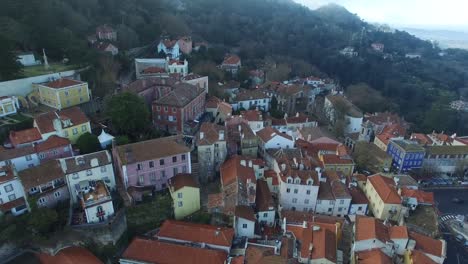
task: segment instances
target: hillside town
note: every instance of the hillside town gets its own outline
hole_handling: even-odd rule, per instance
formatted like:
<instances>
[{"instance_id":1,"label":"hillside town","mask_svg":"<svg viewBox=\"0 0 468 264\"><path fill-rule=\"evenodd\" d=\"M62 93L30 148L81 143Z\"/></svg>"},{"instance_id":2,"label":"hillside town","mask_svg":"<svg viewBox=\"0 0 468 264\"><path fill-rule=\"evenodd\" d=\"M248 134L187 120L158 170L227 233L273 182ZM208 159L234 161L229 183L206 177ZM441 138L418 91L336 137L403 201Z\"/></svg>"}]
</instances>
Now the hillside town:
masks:
<instances>
[{"instance_id":1,"label":"hillside town","mask_svg":"<svg viewBox=\"0 0 468 264\"><path fill-rule=\"evenodd\" d=\"M42 263L104 263L93 249L114 247L108 263L132 264L139 263L223 263L227 264L262 263L365 263L443 264L451 247L468 248L468 221L463 214L447 214L435 198L434 190L446 188L466 192L450 198L453 205L460 205L468 195L468 137L436 131L428 134L412 130L412 124L399 115L389 112L365 113L352 102L336 80L316 76L272 81L266 78L264 69L247 69L249 81L240 83L238 77L245 67L239 54L225 54L217 68L228 76L223 82L212 83L209 76L192 73L187 57L210 44L193 42L190 36L172 37L164 34L154 47L154 56L133 58L132 79L118 84L110 97L130 95L140 98L139 104L148 109L151 116L147 124L159 134L126 142L104 115L106 102L93 96L92 89L78 71L66 72L9 81L11 89L0 97L1 126L7 135L0 151L0 218L26 217L45 208L60 212L64 224L53 239L28 245L11 242L0 247L0 256L13 261L24 252L30 254ZM119 37L111 25L102 25L88 39L92 47L114 56L120 51L112 43ZM345 47L339 54L350 57L358 56L352 47ZM384 44L374 43L368 48L383 54ZM48 64L45 51L39 64ZM456 240L448 242L443 234L449 234ZM30 125L20 126L24 119L30 119Z\"/></svg>"}]
</instances>

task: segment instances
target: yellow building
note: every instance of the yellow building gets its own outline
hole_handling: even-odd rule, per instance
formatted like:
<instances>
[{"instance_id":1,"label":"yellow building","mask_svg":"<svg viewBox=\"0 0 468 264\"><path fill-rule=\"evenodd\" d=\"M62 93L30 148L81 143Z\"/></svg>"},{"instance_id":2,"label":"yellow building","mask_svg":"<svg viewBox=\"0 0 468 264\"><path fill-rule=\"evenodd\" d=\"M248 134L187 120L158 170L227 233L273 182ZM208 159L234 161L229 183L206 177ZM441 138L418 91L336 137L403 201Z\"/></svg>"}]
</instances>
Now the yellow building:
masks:
<instances>
[{"instance_id":1,"label":"yellow building","mask_svg":"<svg viewBox=\"0 0 468 264\"><path fill-rule=\"evenodd\" d=\"M174 217L178 220L190 215L200 210L200 190L198 185L193 178L191 174L178 174L169 180L169 189L172 199L173 199Z\"/></svg>"},{"instance_id":2,"label":"yellow building","mask_svg":"<svg viewBox=\"0 0 468 264\"><path fill-rule=\"evenodd\" d=\"M34 85L38 92L40 101L43 104L55 108L59 110L84 103L89 101L91 96L88 87L88 83L76 80L63 78L51 82L39 84Z\"/></svg>"},{"instance_id":3,"label":"yellow building","mask_svg":"<svg viewBox=\"0 0 468 264\"><path fill-rule=\"evenodd\" d=\"M79 107L72 107L59 111L54 111L42 114L34 118L33 126L37 128L41 134L41 137L45 140L51 136L54 135L67 138L74 144L80 136L86 133L91 133L91 129L89 120Z\"/></svg>"},{"instance_id":4,"label":"yellow building","mask_svg":"<svg viewBox=\"0 0 468 264\"><path fill-rule=\"evenodd\" d=\"M323 169L326 170L337 171L342 172L345 176L349 176L353 173L355 165L353 160L347 155L343 155L327 154L322 154L324 155L319 154L319 158L323 165Z\"/></svg>"},{"instance_id":5,"label":"yellow building","mask_svg":"<svg viewBox=\"0 0 468 264\"><path fill-rule=\"evenodd\" d=\"M369 201L369 207L372 212L374 217L383 220L387 220L385 219L396 221L398 222L403 215L402 211L403 207L401 204L402 201L400 197L396 188L396 185L393 179L377 174L367 177L367 182L364 191Z\"/></svg>"}]
</instances>

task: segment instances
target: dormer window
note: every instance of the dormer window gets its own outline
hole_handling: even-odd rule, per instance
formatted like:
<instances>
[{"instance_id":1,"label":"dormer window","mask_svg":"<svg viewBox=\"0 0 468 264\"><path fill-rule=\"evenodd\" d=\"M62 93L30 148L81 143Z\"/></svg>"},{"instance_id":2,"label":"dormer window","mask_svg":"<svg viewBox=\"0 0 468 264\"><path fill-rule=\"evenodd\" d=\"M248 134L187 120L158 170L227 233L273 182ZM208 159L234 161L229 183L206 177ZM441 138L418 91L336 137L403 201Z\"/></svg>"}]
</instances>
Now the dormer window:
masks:
<instances>
[{"instance_id":1,"label":"dormer window","mask_svg":"<svg viewBox=\"0 0 468 264\"><path fill-rule=\"evenodd\" d=\"M310 179L308 180L307 181L307 185L312 185L313 183L314 182Z\"/></svg>"},{"instance_id":2,"label":"dormer window","mask_svg":"<svg viewBox=\"0 0 468 264\"><path fill-rule=\"evenodd\" d=\"M292 183L292 178L288 177L287 182L288 183Z\"/></svg>"},{"instance_id":3,"label":"dormer window","mask_svg":"<svg viewBox=\"0 0 468 264\"><path fill-rule=\"evenodd\" d=\"M300 184L301 180L298 178L295 179L295 184Z\"/></svg>"}]
</instances>

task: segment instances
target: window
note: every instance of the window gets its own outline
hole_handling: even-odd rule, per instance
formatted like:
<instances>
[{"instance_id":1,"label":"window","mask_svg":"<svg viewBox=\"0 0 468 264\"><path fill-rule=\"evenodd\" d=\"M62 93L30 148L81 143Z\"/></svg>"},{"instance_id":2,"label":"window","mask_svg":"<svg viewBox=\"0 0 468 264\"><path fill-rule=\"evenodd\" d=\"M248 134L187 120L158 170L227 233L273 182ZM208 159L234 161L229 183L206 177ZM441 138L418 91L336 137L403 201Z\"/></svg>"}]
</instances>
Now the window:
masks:
<instances>
[{"instance_id":1,"label":"window","mask_svg":"<svg viewBox=\"0 0 468 264\"><path fill-rule=\"evenodd\" d=\"M42 197L38 200L39 204L43 205L42 204L46 203L46 201L47 201L45 197Z\"/></svg>"},{"instance_id":2,"label":"window","mask_svg":"<svg viewBox=\"0 0 468 264\"><path fill-rule=\"evenodd\" d=\"M187 155L183 154L181 156L182 161L185 161L186 160L186 156Z\"/></svg>"},{"instance_id":3,"label":"window","mask_svg":"<svg viewBox=\"0 0 468 264\"><path fill-rule=\"evenodd\" d=\"M183 207L183 202L181 201L178 202L178 207Z\"/></svg>"},{"instance_id":4,"label":"window","mask_svg":"<svg viewBox=\"0 0 468 264\"><path fill-rule=\"evenodd\" d=\"M165 172L165 170L162 170L161 173L161 177L164 178L166 177Z\"/></svg>"},{"instance_id":5,"label":"window","mask_svg":"<svg viewBox=\"0 0 468 264\"><path fill-rule=\"evenodd\" d=\"M290 193L290 188L287 188L286 191L288 193Z\"/></svg>"},{"instance_id":6,"label":"window","mask_svg":"<svg viewBox=\"0 0 468 264\"><path fill-rule=\"evenodd\" d=\"M328 212L332 212L332 208L328 208Z\"/></svg>"},{"instance_id":7,"label":"window","mask_svg":"<svg viewBox=\"0 0 468 264\"><path fill-rule=\"evenodd\" d=\"M164 165L164 159L160 159L159 163L161 164L159 165Z\"/></svg>"},{"instance_id":8,"label":"window","mask_svg":"<svg viewBox=\"0 0 468 264\"><path fill-rule=\"evenodd\" d=\"M82 125L82 130L81 128L82 132L86 132L87 130L87 126L86 125Z\"/></svg>"},{"instance_id":9,"label":"window","mask_svg":"<svg viewBox=\"0 0 468 264\"><path fill-rule=\"evenodd\" d=\"M305 199L304 202L305 204L309 204L309 199Z\"/></svg>"},{"instance_id":10,"label":"window","mask_svg":"<svg viewBox=\"0 0 468 264\"><path fill-rule=\"evenodd\" d=\"M72 175L72 179L78 179L79 177L78 173L73 173Z\"/></svg>"},{"instance_id":11,"label":"window","mask_svg":"<svg viewBox=\"0 0 468 264\"><path fill-rule=\"evenodd\" d=\"M160 111L161 109L161 107L159 106L157 106L157 111Z\"/></svg>"},{"instance_id":12,"label":"window","mask_svg":"<svg viewBox=\"0 0 468 264\"><path fill-rule=\"evenodd\" d=\"M317 206L319 203L320 205L322 201L321 200L317 200Z\"/></svg>"},{"instance_id":13,"label":"window","mask_svg":"<svg viewBox=\"0 0 468 264\"><path fill-rule=\"evenodd\" d=\"M87 176L91 176L92 174L92 170L87 170L86 173Z\"/></svg>"},{"instance_id":14,"label":"window","mask_svg":"<svg viewBox=\"0 0 468 264\"><path fill-rule=\"evenodd\" d=\"M16 199L16 195L14 194L12 194L8 196L9 201L12 201Z\"/></svg>"},{"instance_id":15,"label":"window","mask_svg":"<svg viewBox=\"0 0 468 264\"><path fill-rule=\"evenodd\" d=\"M359 211L362 210L362 206L359 206L358 209Z\"/></svg>"},{"instance_id":16,"label":"window","mask_svg":"<svg viewBox=\"0 0 468 264\"><path fill-rule=\"evenodd\" d=\"M310 195L311 191L309 190L307 190L306 193L308 195Z\"/></svg>"},{"instance_id":17,"label":"window","mask_svg":"<svg viewBox=\"0 0 468 264\"><path fill-rule=\"evenodd\" d=\"M245 229L247 228L247 224L243 224L242 228L243 226L243 229Z\"/></svg>"},{"instance_id":18,"label":"window","mask_svg":"<svg viewBox=\"0 0 468 264\"><path fill-rule=\"evenodd\" d=\"M288 183L292 183L292 180L290 179L287 180Z\"/></svg>"},{"instance_id":19,"label":"window","mask_svg":"<svg viewBox=\"0 0 468 264\"><path fill-rule=\"evenodd\" d=\"M292 203L297 203L297 198L293 198L292 201Z\"/></svg>"},{"instance_id":20,"label":"window","mask_svg":"<svg viewBox=\"0 0 468 264\"><path fill-rule=\"evenodd\" d=\"M164 107L164 111L167 112L168 112L168 107Z\"/></svg>"},{"instance_id":21,"label":"window","mask_svg":"<svg viewBox=\"0 0 468 264\"><path fill-rule=\"evenodd\" d=\"M340 200L340 205L343 205L344 204L344 200Z\"/></svg>"},{"instance_id":22,"label":"window","mask_svg":"<svg viewBox=\"0 0 468 264\"><path fill-rule=\"evenodd\" d=\"M185 173L187 172L187 167L184 165L182 168L182 172Z\"/></svg>"},{"instance_id":23,"label":"window","mask_svg":"<svg viewBox=\"0 0 468 264\"><path fill-rule=\"evenodd\" d=\"M57 198L61 196L61 193L58 191L54 193L54 196Z\"/></svg>"},{"instance_id":24,"label":"window","mask_svg":"<svg viewBox=\"0 0 468 264\"><path fill-rule=\"evenodd\" d=\"M138 184L140 185L144 185L144 176L142 173L140 176L139 174Z\"/></svg>"},{"instance_id":25,"label":"window","mask_svg":"<svg viewBox=\"0 0 468 264\"><path fill-rule=\"evenodd\" d=\"M27 161L31 161L32 159L31 155L27 155L26 158Z\"/></svg>"},{"instance_id":26,"label":"window","mask_svg":"<svg viewBox=\"0 0 468 264\"><path fill-rule=\"evenodd\" d=\"M141 164L137 164L137 169L138 171L143 169L143 165Z\"/></svg>"},{"instance_id":27,"label":"window","mask_svg":"<svg viewBox=\"0 0 468 264\"><path fill-rule=\"evenodd\" d=\"M181 199L183 198L183 193L178 193L177 196L180 200Z\"/></svg>"},{"instance_id":28,"label":"window","mask_svg":"<svg viewBox=\"0 0 468 264\"><path fill-rule=\"evenodd\" d=\"M153 168L154 167L154 163L155 162L151 161L149 163L149 168Z\"/></svg>"},{"instance_id":29,"label":"window","mask_svg":"<svg viewBox=\"0 0 468 264\"><path fill-rule=\"evenodd\" d=\"M172 157L172 161L173 163L177 162L177 156L173 156L175 157Z\"/></svg>"},{"instance_id":30,"label":"window","mask_svg":"<svg viewBox=\"0 0 468 264\"><path fill-rule=\"evenodd\" d=\"M68 96L69 94L69 92L67 91L65 91L65 95Z\"/></svg>"},{"instance_id":31,"label":"window","mask_svg":"<svg viewBox=\"0 0 468 264\"><path fill-rule=\"evenodd\" d=\"M12 184L10 184L5 186L4 187L4 188L7 193L13 191L13 187Z\"/></svg>"},{"instance_id":32,"label":"window","mask_svg":"<svg viewBox=\"0 0 468 264\"><path fill-rule=\"evenodd\" d=\"M341 207L339 207L338 210L338 212L342 212L343 208Z\"/></svg>"},{"instance_id":33,"label":"window","mask_svg":"<svg viewBox=\"0 0 468 264\"><path fill-rule=\"evenodd\" d=\"M176 112L176 108L174 106L172 109L173 114L174 113Z\"/></svg>"},{"instance_id":34,"label":"window","mask_svg":"<svg viewBox=\"0 0 468 264\"><path fill-rule=\"evenodd\" d=\"M73 128L72 132L74 136L75 135L78 134L78 129L77 128Z\"/></svg>"},{"instance_id":35,"label":"window","mask_svg":"<svg viewBox=\"0 0 468 264\"><path fill-rule=\"evenodd\" d=\"M335 203L335 201L331 200L329 202L330 205L334 205Z\"/></svg>"},{"instance_id":36,"label":"window","mask_svg":"<svg viewBox=\"0 0 468 264\"><path fill-rule=\"evenodd\" d=\"M31 193L34 193L38 191L38 188L36 187L32 187L30 190Z\"/></svg>"},{"instance_id":37,"label":"window","mask_svg":"<svg viewBox=\"0 0 468 264\"><path fill-rule=\"evenodd\" d=\"M268 217L268 213L264 213L263 216L264 217Z\"/></svg>"},{"instance_id":38,"label":"window","mask_svg":"<svg viewBox=\"0 0 468 264\"><path fill-rule=\"evenodd\" d=\"M294 189L294 194L297 194L298 193L298 189Z\"/></svg>"},{"instance_id":39,"label":"window","mask_svg":"<svg viewBox=\"0 0 468 264\"><path fill-rule=\"evenodd\" d=\"M178 173L178 168L176 167L174 168L173 169L173 175L179 174Z\"/></svg>"},{"instance_id":40,"label":"window","mask_svg":"<svg viewBox=\"0 0 468 264\"><path fill-rule=\"evenodd\" d=\"M100 169L101 173L105 173L107 170L106 166L102 166Z\"/></svg>"}]
</instances>

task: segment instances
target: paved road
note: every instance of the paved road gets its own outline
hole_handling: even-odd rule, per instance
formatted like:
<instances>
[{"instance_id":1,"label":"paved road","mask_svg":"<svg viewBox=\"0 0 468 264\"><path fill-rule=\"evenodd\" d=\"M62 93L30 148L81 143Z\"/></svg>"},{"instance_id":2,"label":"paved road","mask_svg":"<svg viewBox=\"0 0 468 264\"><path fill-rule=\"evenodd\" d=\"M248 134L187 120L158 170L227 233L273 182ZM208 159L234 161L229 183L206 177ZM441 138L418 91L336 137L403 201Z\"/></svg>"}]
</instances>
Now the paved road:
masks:
<instances>
[{"instance_id":1,"label":"paved road","mask_svg":"<svg viewBox=\"0 0 468 264\"><path fill-rule=\"evenodd\" d=\"M438 207L439 211L443 214L451 213L452 214L461 214L468 215L468 190L441 190L433 190ZM447 258L444 263L455 264L459 263L462 264L468 264L468 253L454 240L453 236L447 235L446 234L445 238L447 242ZM454 197L461 198L465 198L465 204L456 204L451 201Z\"/></svg>"}]
</instances>

